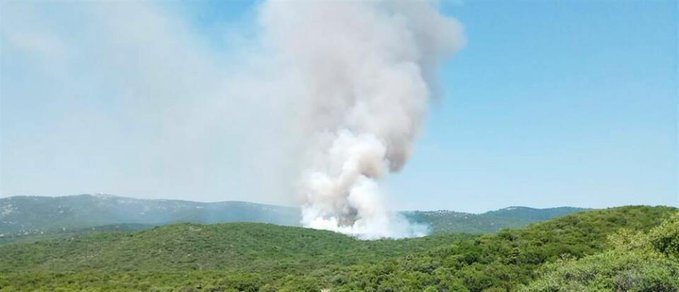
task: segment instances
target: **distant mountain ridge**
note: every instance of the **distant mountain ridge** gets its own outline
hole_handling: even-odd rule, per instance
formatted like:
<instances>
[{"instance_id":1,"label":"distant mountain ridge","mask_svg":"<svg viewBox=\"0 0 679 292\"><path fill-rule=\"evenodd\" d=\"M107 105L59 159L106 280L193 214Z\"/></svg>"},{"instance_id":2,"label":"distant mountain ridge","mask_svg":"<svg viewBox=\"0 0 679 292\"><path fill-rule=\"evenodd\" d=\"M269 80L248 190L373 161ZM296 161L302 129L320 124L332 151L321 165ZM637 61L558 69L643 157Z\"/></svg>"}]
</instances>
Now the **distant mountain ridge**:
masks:
<instances>
[{"instance_id":1,"label":"distant mountain ridge","mask_svg":"<svg viewBox=\"0 0 679 292\"><path fill-rule=\"evenodd\" d=\"M587 210L586 208L569 207L541 208L543 209L518 206L513 206L483 213L483 215L501 218L511 218L537 221L548 220L552 218L567 215L576 212Z\"/></svg>"},{"instance_id":2,"label":"distant mountain ridge","mask_svg":"<svg viewBox=\"0 0 679 292\"><path fill-rule=\"evenodd\" d=\"M206 224L236 222L270 223L279 225L300 226L300 212L298 208L235 201L215 202L208 203L177 200L138 199L108 195L82 195L56 197L19 196L0 199L0 238L59 233L77 232L89 230L137 230L159 225L175 223L191 223ZM455 232L478 233L492 233L504 228L514 228L523 227L529 224L585 210L581 208L565 207L542 209L523 207L509 207L503 209L476 214L443 210L439 211L405 211L400 213L413 222L429 225L433 233Z\"/></svg>"},{"instance_id":3,"label":"distant mountain ridge","mask_svg":"<svg viewBox=\"0 0 679 292\"><path fill-rule=\"evenodd\" d=\"M160 225L185 222L206 224L232 222L242 222L271 223L281 225L299 225L300 218L299 211L295 208L235 201L230 201L209 203L175 200L160 200L138 199L108 195L84 195L56 197L19 196L0 199L0 234L9 235L20 235L38 234L47 232L70 231L104 225L129 224Z\"/></svg>"},{"instance_id":4,"label":"distant mountain ridge","mask_svg":"<svg viewBox=\"0 0 679 292\"><path fill-rule=\"evenodd\" d=\"M561 207L541 209L527 207L513 206L510 207L478 214L458 212L445 210L433 211L409 211L403 213L410 221L429 225L433 233L450 232L483 233L490 233L507 228L519 228L524 227L532 223L544 221L582 211L589 210L584 208L568 207Z\"/></svg>"}]
</instances>

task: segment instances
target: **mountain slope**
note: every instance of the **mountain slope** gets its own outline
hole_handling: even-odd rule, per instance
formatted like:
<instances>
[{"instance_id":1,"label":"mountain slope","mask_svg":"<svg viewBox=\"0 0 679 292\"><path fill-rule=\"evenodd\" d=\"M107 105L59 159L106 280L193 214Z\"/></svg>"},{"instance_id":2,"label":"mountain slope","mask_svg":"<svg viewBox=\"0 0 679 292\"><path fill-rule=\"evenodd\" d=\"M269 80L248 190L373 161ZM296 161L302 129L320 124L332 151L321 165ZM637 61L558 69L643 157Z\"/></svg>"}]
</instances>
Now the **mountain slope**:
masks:
<instances>
[{"instance_id":1,"label":"mountain slope","mask_svg":"<svg viewBox=\"0 0 679 292\"><path fill-rule=\"evenodd\" d=\"M524 291L593 291L597 290L616 291L679 291L679 213L659 226L654 228L649 232L635 232L627 230L622 231L610 237L609 241L612 248L604 252L578 259L572 258L564 258L542 266L538 271L536 279L522 289Z\"/></svg>"},{"instance_id":2,"label":"mountain slope","mask_svg":"<svg viewBox=\"0 0 679 292\"><path fill-rule=\"evenodd\" d=\"M582 211L587 210L583 208L567 207L546 208L542 209L533 208L518 206L513 206L493 211L490 211L480 214L486 217L503 218L509 218L517 220L529 221L533 222L542 221L563 216Z\"/></svg>"},{"instance_id":3,"label":"mountain slope","mask_svg":"<svg viewBox=\"0 0 679 292\"><path fill-rule=\"evenodd\" d=\"M402 240L386 240L364 241L330 231L256 223L225 223L212 225L180 224L161 226L137 232L102 232L29 243L17 243L0 246L0 273L38 271L42 272L57 271L65 272L100 271L157 271L216 270L265 272L272 267L283 267L289 269L321 267L330 263L345 265L381 260L441 245L454 240L471 237L470 235L452 234Z\"/></svg>"},{"instance_id":4,"label":"mountain slope","mask_svg":"<svg viewBox=\"0 0 679 292\"><path fill-rule=\"evenodd\" d=\"M223 202L207 203L173 200L149 200L128 198L108 195L79 195L75 196L53 197L22 196L0 199L0 243L50 237L56 234L70 235L91 230L100 226L122 225L123 229L135 225L133 230L160 225L175 223L192 223L205 224L235 222L247 222L268 223L291 226L298 226L300 221L300 211L296 208L241 202ZM481 214L473 214L448 211L419 211L401 212L405 217L412 221L430 226L433 233L455 232L482 233L496 232L501 229L524 227L531 223L585 210L567 207L548 209L536 209L524 207L511 207Z\"/></svg>"},{"instance_id":5,"label":"mountain slope","mask_svg":"<svg viewBox=\"0 0 679 292\"><path fill-rule=\"evenodd\" d=\"M207 203L173 200L148 200L128 198L108 195L79 195L59 197L30 197L20 196L0 199L0 234L5 236L37 234L80 230L96 226L131 223L149 225L158 225L172 223L187 222L207 224L229 222L249 222L272 223L282 225L297 225L300 217L298 210L294 208L243 202L223 202Z\"/></svg>"},{"instance_id":6,"label":"mountain slope","mask_svg":"<svg viewBox=\"0 0 679 292\"><path fill-rule=\"evenodd\" d=\"M633 206L583 212L531 225L524 229L506 230L494 235L466 235L444 234L405 240L361 241L331 232L266 224L240 223L209 225L183 224L158 227L138 232L107 232L29 243L0 245L0 290L11 291L15 288L56 290L60 288L81 289L152 290L199 290L206 289L248 291L314 291L331 288L335 291L418 291L429 289L455 291L512 290L531 281L534 276L533 271L545 263L553 262L566 255L577 258L601 252L609 248L606 238L624 228L632 232L649 230L678 212L676 208Z\"/></svg>"},{"instance_id":7,"label":"mountain slope","mask_svg":"<svg viewBox=\"0 0 679 292\"><path fill-rule=\"evenodd\" d=\"M527 226L531 223L543 221L587 210L583 208L564 207L540 209L525 207L508 207L499 210L476 214L464 213L444 210L436 211L411 211L403 213L410 221L429 225L434 233L451 232L482 233L491 233L507 228L518 228Z\"/></svg>"},{"instance_id":8,"label":"mountain slope","mask_svg":"<svg viewBox=\"0 0 679 292\"><path fill-rule=\"evenodd\" d=\"M522 285L530 282L535 275L534 271L544 264L552 262L564 257L577 258L602 252L610 248L608 237L622 230L633 232L645 232L657 226L679 212L676 208L666 207L628 206L601 210L587 211L539 223L531 224L528 228L504 230L494 235L481 235L477 239L461 241L424 252L374 266L360 268L347 275L346 284L341 285L339 290L399 291L403 290L418 291L429 289L433 291L513 291Z\"/></svg>"}]
</instances>

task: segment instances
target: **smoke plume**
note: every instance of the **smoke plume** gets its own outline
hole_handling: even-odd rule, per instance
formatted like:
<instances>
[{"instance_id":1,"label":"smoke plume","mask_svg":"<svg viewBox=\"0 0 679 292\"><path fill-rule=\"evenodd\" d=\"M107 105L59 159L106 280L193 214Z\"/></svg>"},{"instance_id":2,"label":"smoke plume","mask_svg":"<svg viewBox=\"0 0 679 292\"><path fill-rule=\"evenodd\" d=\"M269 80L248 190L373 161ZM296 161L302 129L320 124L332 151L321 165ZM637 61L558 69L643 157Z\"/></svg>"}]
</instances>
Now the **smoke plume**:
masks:
<instances>
[{"instance_id":1,"label":"smoke plume","mask_svg":"<svg viewBox=\"0 0 679 292\"><path fill-rule=\"evenodd\" d=\"M301 114L307 141L308 153L306 167L302 174L299 190L304 199L302 224L307 227L331 230L354 235L360 238L400 237L421 235L418 230L389 211L387 198L380 188L380 180L390 172L399 171L411 156L415 139L420 131L429 100L435 91L435 79L438 65L461 47L464 41L460 24L454 19L441 15L433 3L422 1L268 1L261 8L261 21L268 37L288 70L286 74L294 76L300 85L299 93L305 106Z\"/></svg>"}]
</instances>

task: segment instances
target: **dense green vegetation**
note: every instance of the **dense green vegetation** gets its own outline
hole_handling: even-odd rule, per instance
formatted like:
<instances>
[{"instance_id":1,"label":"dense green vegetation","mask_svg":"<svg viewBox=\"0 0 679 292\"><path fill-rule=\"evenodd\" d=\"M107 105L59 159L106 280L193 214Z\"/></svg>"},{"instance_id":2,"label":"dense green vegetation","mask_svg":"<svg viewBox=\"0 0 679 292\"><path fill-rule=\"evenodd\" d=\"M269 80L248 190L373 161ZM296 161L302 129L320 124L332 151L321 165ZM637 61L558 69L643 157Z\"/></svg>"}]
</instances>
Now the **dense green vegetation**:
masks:
<instances>
[{"instance_id":1,"label":"dense green vegetation","mask_svg":"<svg viewBox=\"0 0 679 292\"><path fill-rule=\"evenodd\" d=\"M0 238L0 244L12 243L31 242L52 239L65 238L69 238L77 236L81 236L89 233L110 232L123 232L138 231L152 228L157 225L135 224L113 224L109 225L105 225L86 228L49 232L42 232L34 234L25 235L19 234L13 234L2 236Z\"/></svg>"},{"instance_id":2,"label":"dense green vegetation","mask_svg":"<svg viewBox=\"0 0 679 292\"><path fill-rule=\"evenodd\" d=\"M314 284L319 278L334 274L348 266L378 263L386 259L400 257L412 252L419 252L454 241L471 237L463 234L449 234L402 240L387 240L363 241L332 232L254 223L233 223L210 225L183 224L159 227L135 233L110 232L82 235L67 239L57 239L25 244L11 244L0 246L0 287L60 287L65 286L77 289L84 283L106 287L128 285L130 289L143 289L144 283L151 281L154 286L167 283L180 286L185 284L179 280L184 279L190 283L222 283L227 278L237 282L225 282L230 287L241 285L243 281L256 281L258 287L267 284L279 287L288 282L292 285L305 279L304 274L315 273ZM188 272L193 276L176 276Z\"/></svg>"},{"instance_id":3,"label":"dense green vegetation","mask_svg":"<svg viewBox=\"0 0 679 292\"><path fill-rule=\"evenodd\" d=\"M517 230L505 230L495 235L484 235L474 239L462 240L449 245L433 249L421 254L408 256L397 260L366 268L358 269L347 275L350 279L340 288L368 290L390 290L395 291L405 287L412 290L423 290L432 287L439 290L465 290L475 291L496 290L500 291L515 290L522 283L529 283L532 279L535 271L542 265L566 256L578 258L600 252L609 248L607 237L622 228L638 231L646 231L667 219L676 209L661 207L625 207L606 210L593 211L581 213L542 223L532 225L528 228Z\"/></svg>"},{"instance_id":4,"label":"dense green vegetation","mask_svg":"<svg viewBox=\"0 0 679 292\"><path fill-rule=\"evenodd\" d=\"M531 291L585 291L589 290L652 291L677 291L677 257L679 253L679 227L675 209L667 207L648 207L636 206L584 212L532 225L524 229L504 230L496 234L479 235L443 234L414 239L362 241L335 233L301 228L249 223L207 225L185 224L158 227L138 232L101 232L29 243L8 244L0 246L0 290L7 291L41 289L47 291L66 289L219 291L315 291L326 289L338 291L502 291L524 289Z\"/></svg>"},{"instance_id":5,"label":"dense green vegetation","mask_svg":"<svg viewBox=\"0 0 679 292\"><path fill-rule=\"evenodd\" d=\"M578 259L569 257L544 265L540 270L540 277L522 290L527 291L675 291L679 290L679 215L675 217L649 232L636 232L624 229L608 238L613 248L605 252Z\"/></svg>"},{"instance_id":6,"label":"dense green vegetation","mask_svg":"<svg viewBox=\"0 0 679 292\"><path fill-rule=\"evenodd\" d=\"M104 232L63 239L40 241L27 244L12 244L0 246L0 272L48 272L56 270L73 272L98 270L105 271L156 271L160 268L165 271L210 270L223 270L253 272L265 272L307 270L325 267L331 264L346 265L377 262L388 258L401 256L416 251L420 251L471 236L460 234L451 234L401 240L362 241L334 232L256 223L232 223L209 225L183 224L164 226L134 233L118 232Z\"/></svg>"}]
</instances>

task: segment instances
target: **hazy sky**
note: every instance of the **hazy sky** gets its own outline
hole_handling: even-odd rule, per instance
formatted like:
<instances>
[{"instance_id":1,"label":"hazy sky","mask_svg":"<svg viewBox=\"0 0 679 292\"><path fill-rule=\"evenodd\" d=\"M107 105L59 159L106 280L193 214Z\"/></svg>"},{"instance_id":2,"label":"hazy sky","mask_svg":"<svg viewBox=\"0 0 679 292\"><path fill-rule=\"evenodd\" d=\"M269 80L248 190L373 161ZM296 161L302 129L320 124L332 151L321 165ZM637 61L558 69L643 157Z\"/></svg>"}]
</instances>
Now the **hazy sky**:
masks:
<instances>
[{"instance_id":1,"label":"hazy sky","mask_svg":"<svg viewBox=\"0 0 679 292\"><path fill-rule=\"evenodd\" d=\"M239 1L143 2L4 1L0 2L0 196L23 195L59 195L100 192L144 198L176 198L205 201L236 200L293 204L292 183L297 175L295 148L303 139L295 139L286 117L296 114L293 102L270 89L285 86L285 78L267 70L270 60L257 23L257 2ZM604 207L630 204L679 205L677 161L678 61L679 9L675 1L442 1L443 13L457 17L466 29L467 45L441 70L441 98L433 102L424 134L418 142L412 159L399 174L389 177L386 185L394 206L399 209L448 209L477 212L511 205Z\"/></svg>"}]
</instances>

